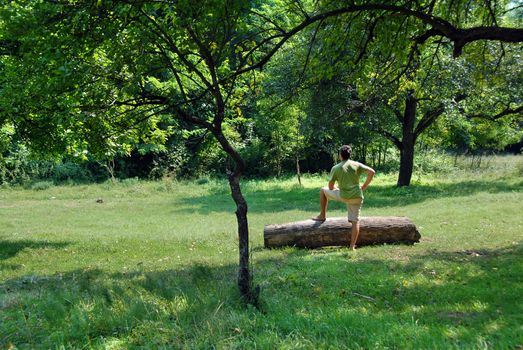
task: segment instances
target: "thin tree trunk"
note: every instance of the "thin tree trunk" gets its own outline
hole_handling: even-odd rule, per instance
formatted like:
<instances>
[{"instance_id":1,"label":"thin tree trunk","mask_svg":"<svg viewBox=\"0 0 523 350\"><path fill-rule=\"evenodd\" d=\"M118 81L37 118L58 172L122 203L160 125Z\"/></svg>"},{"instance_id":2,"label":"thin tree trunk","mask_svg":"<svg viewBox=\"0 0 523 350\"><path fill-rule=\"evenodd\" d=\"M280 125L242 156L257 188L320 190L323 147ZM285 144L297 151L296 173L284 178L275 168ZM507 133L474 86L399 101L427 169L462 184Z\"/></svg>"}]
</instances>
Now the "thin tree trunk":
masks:
<instances>
[{"instance_id":1,"label":"thin tree trunk","mask_svg":"<svg viewBox=\"0 0 523 350\"><path fill-rule=\"evenodd\" d=\"M298 156L296 156L296 171L299 185L301 186L302 185L301 178L301 174L299 160Z\"/></svg>"},{"instance_id":2,"label":"thin tree trunk","mask_svg":"<svg viewBox=\"0 0 523 350\"><path fill-rule=\"evenodd\" d=\"M112 160L108 160L104 165L104 166L107 170L110 176L110 179L113 184L116 181L114 173L115 165L114 159L110 159Z\"/></svg>"},{"instance_id":3,"label":"thin tree trunk","mask_svg":"<svg viewBox=\"0 0 523 350\"><path fill-rule=\"evenodd\" d=\"M238 283L240 293L245 300L250 303L254 302L254 301L251 291L251 278L249 268L249 239L247 213L248 209L247 203L241 192L240 181L240 175L236 175L233 173L229 175L229 182L232 197L236 204L237 209L236 214L238 227L239 241L239 260Z\"/></svg>"},{"instance_id":4,"label":"thin tree trunk","mask_svg":"<svg viewBox=\"0 0 523 350\"><path fill-rule=\"evenodd\" d=\"M379 143L378 150L378 161L377 168L380 168L381 166L382 149L382 145L380 144Z\"/></svg>"},{"instance_id":5,"label":"thin tree trunk","mask_svg":"<svg viewBox=\"0 0 523 350\"><path fill-rule=\"evenodd\" d=\"M400 170L397 183L398 186L409 186L411 179L413 170L414 158L414 147L415 141L414 126L416 114L417 103L417 99L413 96L414 92L410 90L407 95L404 115L403 120L402 146L400 149Z\"/></svg>"},{"instance_id":6,"label":"thin tree trunk","mask_svg":"<svg viewBox=\"0 0 523 350\"><path fill-rule=\"evenodd\" d=\"M228 178L231 191L231 195L236 205L236 213L238 228L239 250L239 260L238 285L241 295L245 302L258 306L259 289L251 290L251 277L249 269L249 234L247 214L248 210L248 205L241 191L240 180L245 167L245 163L238 152L232 146L223 134L221 127L217 126L212 129L214 135L226 153L231 157L235 164L235 170L228 172Z\"/></svg>"}]
</instances>

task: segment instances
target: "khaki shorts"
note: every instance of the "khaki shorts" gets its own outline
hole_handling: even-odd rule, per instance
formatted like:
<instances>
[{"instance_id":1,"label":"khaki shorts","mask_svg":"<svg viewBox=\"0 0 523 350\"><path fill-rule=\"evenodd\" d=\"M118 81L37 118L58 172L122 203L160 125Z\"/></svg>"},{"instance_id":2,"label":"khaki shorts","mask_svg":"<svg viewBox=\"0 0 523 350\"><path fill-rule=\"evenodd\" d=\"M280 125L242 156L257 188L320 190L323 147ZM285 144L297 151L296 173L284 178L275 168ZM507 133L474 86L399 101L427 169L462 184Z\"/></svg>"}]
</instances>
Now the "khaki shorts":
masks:
<instances>
[{"instance_id":1,"label":"khaki shorts","mask_svg":"<svg viewBox=\"0 0 523 350\"><path fill-rule=\"evenodd\" d=\"M339 189L331 190L327 187L325 187L322 189L328 199L338 201L346 204L348 212L348 221L359 221L361 209L363 203L363 199L359 198L347 199L341 197Z\"/></svg>"}]
</instances>

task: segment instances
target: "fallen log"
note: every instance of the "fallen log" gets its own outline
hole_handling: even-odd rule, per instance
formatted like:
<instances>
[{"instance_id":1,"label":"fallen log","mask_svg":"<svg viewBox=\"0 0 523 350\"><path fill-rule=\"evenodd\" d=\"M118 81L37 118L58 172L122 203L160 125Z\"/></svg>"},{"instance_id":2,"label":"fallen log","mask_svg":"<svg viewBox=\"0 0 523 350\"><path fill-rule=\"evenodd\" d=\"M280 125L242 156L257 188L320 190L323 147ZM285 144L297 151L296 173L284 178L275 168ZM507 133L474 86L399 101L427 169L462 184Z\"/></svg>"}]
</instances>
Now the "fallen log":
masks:
<instances>
[{"instance_id":1,"label":"fallen log","mask_svg":"<svg viewBox=\"0 0 523 350\"><path fill-rule=\"evenodd\" d=\"M283 224L264 225L264 244L266 248L270 248L286 246L293 246L305 248L314 248L328 246L347 246L350 240L352 224L348 222L346 217L330 218L323 222L308 220ZM418 242L421 237L416 227L412 221L406 217L362 217L360 220L360 234L358 239L357 246L390 243L401 243L412 244Z\"/></svg>"}]
</instances>

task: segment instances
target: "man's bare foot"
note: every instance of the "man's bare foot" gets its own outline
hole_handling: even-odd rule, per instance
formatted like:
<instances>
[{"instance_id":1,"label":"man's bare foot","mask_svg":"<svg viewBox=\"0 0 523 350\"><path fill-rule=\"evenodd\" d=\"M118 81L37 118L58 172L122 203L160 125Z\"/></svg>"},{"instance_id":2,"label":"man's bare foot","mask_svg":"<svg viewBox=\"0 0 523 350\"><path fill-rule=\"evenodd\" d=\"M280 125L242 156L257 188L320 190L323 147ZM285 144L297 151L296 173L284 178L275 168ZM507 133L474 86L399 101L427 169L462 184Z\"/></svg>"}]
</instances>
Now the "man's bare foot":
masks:
<instances>
[{"instance_id":1,"label":"man's bare foot","mask_svg":"<svg viewBox=\"0 0 523 350\"><path fill-rule=\"evenodd\" d=\"M349 250L354 251L356 250L356 246L351 246L350 245Z\"/></svg>"},{"instance_id":2,"label":"man's bare foot","mask_svg":"<svg viewBox=\"0 0 523 350\"><path fill-rule=\"evenodd\" d=\"M318 221L322 222L326 220L326 218L319 215L315 217L310 218L315 221Z\"/></svg>"}]
</instances>

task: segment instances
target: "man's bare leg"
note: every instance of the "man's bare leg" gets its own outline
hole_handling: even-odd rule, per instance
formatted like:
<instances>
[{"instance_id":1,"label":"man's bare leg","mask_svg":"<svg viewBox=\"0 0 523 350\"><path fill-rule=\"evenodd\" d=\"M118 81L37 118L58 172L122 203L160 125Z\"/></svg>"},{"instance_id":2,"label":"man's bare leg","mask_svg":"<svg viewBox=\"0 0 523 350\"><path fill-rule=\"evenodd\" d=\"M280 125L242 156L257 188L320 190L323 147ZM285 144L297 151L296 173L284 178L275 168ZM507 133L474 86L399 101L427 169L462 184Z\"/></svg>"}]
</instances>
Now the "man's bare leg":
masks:
<instances>
[{"instance_id":1,"label":"man's bare leg","mask_svg":"<svg viewBox=\"0 0 523 350\"><path fill-rule=\"evenodd\" d=\"M351 233L351 237L349 249L351 250L355 250L356 246L356 244L359 234L360 229L359 225L359 221L350 221L352 225Z\"/></svg>"},{"instance_id":2,"label":"man's bare leg","mask_svg":"<svg viewBox=\"0 0 523 350\"><path fill-rule=\"evenodd\" d=\"M317 216L312 218L313 220L320 221L325 221L326 217L326 213L328 202L328 200L324 192L323 187L320 191L320 214Z\"/></svg>"}]
</instances>

